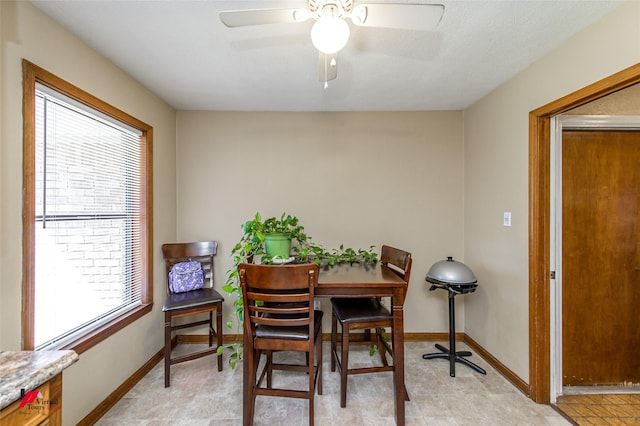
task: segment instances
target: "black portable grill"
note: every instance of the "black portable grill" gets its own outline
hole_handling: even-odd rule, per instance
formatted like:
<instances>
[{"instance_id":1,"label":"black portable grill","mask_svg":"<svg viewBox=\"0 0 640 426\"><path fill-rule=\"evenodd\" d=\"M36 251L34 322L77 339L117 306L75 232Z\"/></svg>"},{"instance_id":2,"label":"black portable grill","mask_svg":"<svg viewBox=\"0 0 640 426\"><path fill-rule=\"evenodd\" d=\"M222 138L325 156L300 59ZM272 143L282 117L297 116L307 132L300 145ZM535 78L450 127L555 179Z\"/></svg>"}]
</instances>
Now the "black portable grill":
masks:
<instances>
[{"instance_id":1,"label":"black portable grill","mask_svg":"<svg viewBox=\"0 0 640 426\"><path fill-rule=\"evenodd\" d=\"M485 370L465 358L473 354L468 351L462 351L456 352L455 347L455 310L454 297L459 294L465 294L474 292L478 286L476 277L470 269L464 264L454 260L451 256L444 261L440 261L431 266L426 276L425 280L431 284L430 291L437 289L443 289L448 291L449 309L449 349L439 344L434 345L441 352L426 354L422 355L423 359L429 359L444 358L449 360L450 364L450 376L455 378L455 363L460 362L482 374L486 374Z\"/></svg>"}]
</instances>

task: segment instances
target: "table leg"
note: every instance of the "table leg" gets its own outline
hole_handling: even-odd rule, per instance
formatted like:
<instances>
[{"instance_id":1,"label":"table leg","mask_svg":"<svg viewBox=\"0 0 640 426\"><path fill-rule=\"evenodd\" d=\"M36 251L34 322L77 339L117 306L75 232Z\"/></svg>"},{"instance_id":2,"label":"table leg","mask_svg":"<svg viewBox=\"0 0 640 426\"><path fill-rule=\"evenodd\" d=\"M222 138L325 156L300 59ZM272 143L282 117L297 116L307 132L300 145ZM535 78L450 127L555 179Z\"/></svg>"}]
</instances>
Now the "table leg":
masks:
<instances>
[{"instance_id":1,"label":"table leg","mask_svg":"<svg viewBox=\"0 0 640 426\"><path fill-rule=\"evenodd\" d=\"M244 332L244 326L243 329L243 357L242 361L243 369L243 426L251 426L251 421L250 416L247 415L248 411L247 409L248 405L253 403L250 401L248 396L249 386L250 385L248 381L249 377L249 370L248 359L249 361L248 348L249 346L246 332Z\"/></svg>"},{"instance_id":2,"label":"table leg","mask_svg":"<svg viewBox=\"0 0 640 426\"><path fill-rule=\"evenodd\" d=\"M393 332L394 372L394 387L396 424L399 426L404 426L405 422L405 405L406 393L404 377L404 321L403 304L397 303L404 300L404 295L401 293L403 289L394 290L393 304L392 308L393 312Z\"/></svg>"}]
</instances>

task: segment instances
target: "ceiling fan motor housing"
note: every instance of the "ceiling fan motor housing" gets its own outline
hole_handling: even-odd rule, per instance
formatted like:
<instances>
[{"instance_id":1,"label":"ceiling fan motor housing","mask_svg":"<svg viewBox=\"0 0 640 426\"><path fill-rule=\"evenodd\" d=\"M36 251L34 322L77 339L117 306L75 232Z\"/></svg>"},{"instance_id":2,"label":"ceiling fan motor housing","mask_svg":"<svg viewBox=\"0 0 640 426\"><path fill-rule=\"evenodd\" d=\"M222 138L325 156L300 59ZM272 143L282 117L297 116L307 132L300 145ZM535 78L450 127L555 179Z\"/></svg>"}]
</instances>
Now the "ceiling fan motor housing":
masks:
<instances>
[{"instance_id":1,"label":"ceiling fan motor housing","mask_svg":"<svg viewBox=\"0 0 640 426\"><path fill-rule=\"evenodd\" d=\"M337 9L339 17L344 17L344 15L350 13L353 8L353 0L308 0L308 8L310 12L315 15L319 18L323 14L326 7L333 7Z\"/></svg>"}]
</instances>

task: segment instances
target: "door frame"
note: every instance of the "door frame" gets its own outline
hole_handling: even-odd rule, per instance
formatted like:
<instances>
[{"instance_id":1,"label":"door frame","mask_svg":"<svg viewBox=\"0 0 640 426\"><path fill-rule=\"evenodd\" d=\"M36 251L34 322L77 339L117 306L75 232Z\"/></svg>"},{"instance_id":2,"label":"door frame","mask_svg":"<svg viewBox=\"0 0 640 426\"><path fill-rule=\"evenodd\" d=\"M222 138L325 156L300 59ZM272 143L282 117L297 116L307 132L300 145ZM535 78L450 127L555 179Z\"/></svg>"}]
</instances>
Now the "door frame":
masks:
<instances>
[{"instance_id":1,"label":"door frame","mask_svg":"<svg viewBox=\"0 0 640 426\"><path fill-rule=\"evenodd\" d=\"M553 117L633 85L640 83L640 63L639 63L530 112L529 117L529 210L528 218L529 244L529 397L539 403L550 403L551 367L551 219L551 134L553 130L550 122Z\"/></svg>"},{"instance_id":2,"label":"door frame","mask_svg":"<svg viewBox=\"0 0 640 426\"><path fill-rule=\"evenodd\" d=\"M550 380L550 403L556 403L556 396L564 394L563 377L563 346L562 323L563 319L562 302L563 283L562 278L562 199L562 156L563 130L594 130L603 131L632 130L636 131L640 130L640 116L610 115L576 115L562 114L551 118L550 171L551 175L550 200L550 270L555 272L555 279L550 276L550 343L551 363Z\"/></svg>"}]
</instances>

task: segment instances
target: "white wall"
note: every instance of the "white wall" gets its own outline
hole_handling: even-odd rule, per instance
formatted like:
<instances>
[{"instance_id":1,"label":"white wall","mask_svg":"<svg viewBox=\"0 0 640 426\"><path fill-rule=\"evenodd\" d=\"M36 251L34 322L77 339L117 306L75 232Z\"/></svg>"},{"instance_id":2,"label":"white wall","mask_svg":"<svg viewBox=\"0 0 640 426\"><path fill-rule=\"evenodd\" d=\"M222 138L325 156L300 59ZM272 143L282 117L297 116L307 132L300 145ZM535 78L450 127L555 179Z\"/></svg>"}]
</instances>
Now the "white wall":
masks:
<instances>
[{"instance_id":1,"label":"white wall","mask_svg":"<svg viewBox=\"0 0 640 426\"><path fill-rule=\"evenodd\" d=\"M258 211L265 217L278 216L285 211L298 217L308 234L317 242L328 248L335 248L342 244L354 248L367 248L374 244L378 253L382 244L389 244L413 252L414 263L405 310L405 331L410 332L446 331L447 327L446 293L428 292L424 278L429 265L450 255L461 259L463 249L462 214L462 114L458 112L338 113L280 113L188 112L182 111L177 114L178 138L177 148L178 236L180 240L214 239L219 241L216 280L219 285L225 281L225 273L231 266L230 251L242 235L240 226ZM231 313L231 300L225 300L225 309ZM324 310L330 313L328 301L323 301ZM326 320L325 331L331 328Z\"/></svg>"},{"instance_id":2,"label":"white wall","mask_svg":"<svg viewBox=\"0 0 640 426\"><path fill-rule=\"evenodd\" d=\"M465 301L465 332L524 380L529 382L528 212L528 113L533 110L639 62L640 58L640 2L629 1L600 21L591 26L465 111L464 115L465 141L464 157L465 165L465 242L464 257L479 279L479 289ZM503 211L513 212L513 226L509 229L502 226Z\"/></svg>"},{"instance_id":3,"label":"white wall","mask_svg":"<svg viewBox=\"0 0 640 426\"><path fill-rule=\"evenodd\" d=\"M154 127L154 252L155 256L154 273L157 278L154 285L154 307L152 312L81 355L80 360L63 373L63 424L75 424L92 410L158 351L163 347L163 319L161 309L164 298L164 272L160 247L162 242L175 238L175 111L149 91L27 2L1 1L0 6L2 37L1 90L0 171L0 237L0 350L21 350L21 318L22 160L22 81L21 60L25 58L90 93Z\"/></svg>"}]
</instances>

